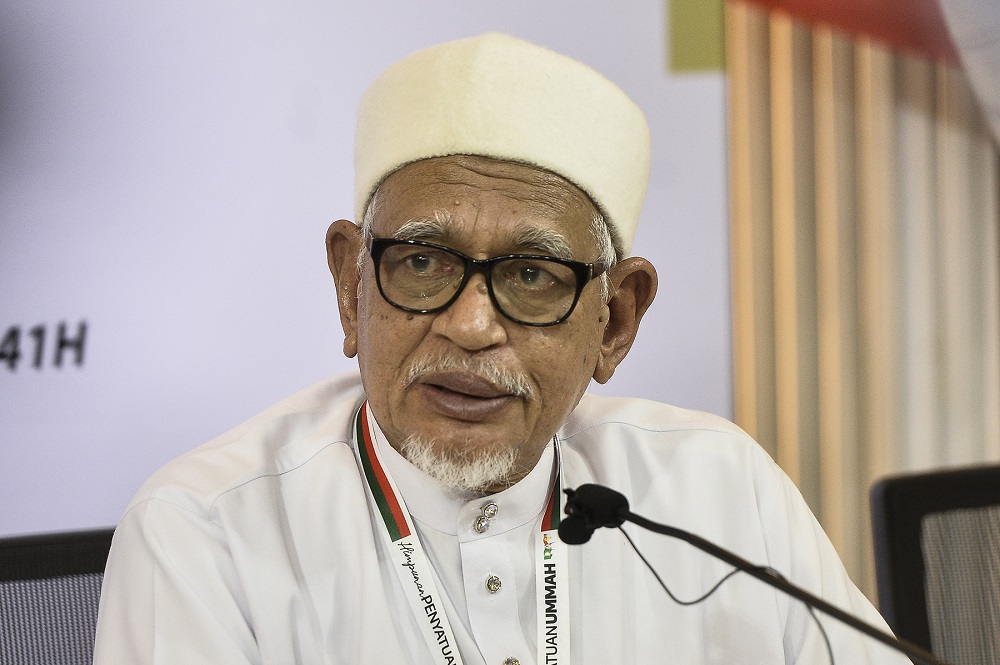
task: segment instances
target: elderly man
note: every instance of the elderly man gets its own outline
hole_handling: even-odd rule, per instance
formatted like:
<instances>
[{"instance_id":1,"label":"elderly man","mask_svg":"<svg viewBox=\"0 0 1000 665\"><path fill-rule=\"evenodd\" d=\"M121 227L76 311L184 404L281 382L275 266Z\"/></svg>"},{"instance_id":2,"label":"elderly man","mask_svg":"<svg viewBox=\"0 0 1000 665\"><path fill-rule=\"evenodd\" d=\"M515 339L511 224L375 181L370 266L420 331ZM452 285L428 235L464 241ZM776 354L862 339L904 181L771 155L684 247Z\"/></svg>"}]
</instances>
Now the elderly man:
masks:
<instances>
[{"instance_id":1,"label":"elderly man","mask_svg":"<svg viewBox=\"0 0 1000 665\"><path fill-rule=\"evenodd\" d=\"M310 388L160 470L138 494L117 529L102 599L96 659L99 664L292 663L679 663L827 663L826 638L807 609L744 575L727 579L728 567L678 542L642 533L630 534L679 600L671 600L618 532L600 532L586 546L570 548L556 539L562 488L598 481L630 496L635 511L703 535L868 619L881 619L848 578L832 547L793 486L756 444L726 420L650 402L585 396L589 380L608 381L628 352L656 289L656 272L645 259L628 257L648 174L649 138L642 112L616 87L583 64L503 35L488 35L423 50L393 66L376 80L361 102L356 147L357 226L342 219L329 228L327 243L348 356L357 355L361 375L339 377ZM837 663L898 662L889 652L823 619Z\"/></svg>"}]
</instances>

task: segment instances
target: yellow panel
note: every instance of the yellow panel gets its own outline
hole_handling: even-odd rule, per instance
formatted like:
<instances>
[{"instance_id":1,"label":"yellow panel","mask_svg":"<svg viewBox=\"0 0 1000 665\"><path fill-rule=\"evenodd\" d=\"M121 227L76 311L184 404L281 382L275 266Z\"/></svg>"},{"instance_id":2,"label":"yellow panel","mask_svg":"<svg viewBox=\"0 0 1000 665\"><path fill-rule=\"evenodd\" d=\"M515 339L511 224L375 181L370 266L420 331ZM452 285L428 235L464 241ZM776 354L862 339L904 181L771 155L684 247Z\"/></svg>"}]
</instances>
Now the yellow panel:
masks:
<instances>
[{"instance_id":1,"label":"yellow panel","mask_svg":"<svg viewBox=\"0 0 1000 665\"><path fill-rule=\"evenodd\" d=\"M668 6L670 70L676 72L721 71L724 65L723 7L724 0L667 0Z\"/></svg>"}]
</instances>

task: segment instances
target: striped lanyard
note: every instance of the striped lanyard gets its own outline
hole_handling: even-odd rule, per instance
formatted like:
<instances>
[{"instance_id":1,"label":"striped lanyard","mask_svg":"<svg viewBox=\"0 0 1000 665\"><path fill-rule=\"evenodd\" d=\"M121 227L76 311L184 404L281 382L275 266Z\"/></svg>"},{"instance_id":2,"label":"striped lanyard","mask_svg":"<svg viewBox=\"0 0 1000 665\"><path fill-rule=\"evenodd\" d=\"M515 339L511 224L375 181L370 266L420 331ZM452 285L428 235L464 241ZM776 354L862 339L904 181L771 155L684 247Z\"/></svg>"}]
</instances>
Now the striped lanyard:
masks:
<instances>
[{"instance_id":1,"label":"striped lanyard","mask_svg":"<svg viewBox=\"0 0 1000 665\"><path fill-rule=\"evenodd\" d=\"M429 563L403 500L382 459L374 440L369 422L367 400L356 415L355 451L365 476L369 499L384 528L380 530L388 548L393 567L423 638L437 663L445 665L462 665L462 659ZM569 584L567 546L559 540L557 532L561 513L562 468L558 438L555 438L555 457L558 471L555 484L535 539L535 574L537 630L537 663L547 665L570 664L570 626L568 594Z\"/></svg>"}]
</instances>

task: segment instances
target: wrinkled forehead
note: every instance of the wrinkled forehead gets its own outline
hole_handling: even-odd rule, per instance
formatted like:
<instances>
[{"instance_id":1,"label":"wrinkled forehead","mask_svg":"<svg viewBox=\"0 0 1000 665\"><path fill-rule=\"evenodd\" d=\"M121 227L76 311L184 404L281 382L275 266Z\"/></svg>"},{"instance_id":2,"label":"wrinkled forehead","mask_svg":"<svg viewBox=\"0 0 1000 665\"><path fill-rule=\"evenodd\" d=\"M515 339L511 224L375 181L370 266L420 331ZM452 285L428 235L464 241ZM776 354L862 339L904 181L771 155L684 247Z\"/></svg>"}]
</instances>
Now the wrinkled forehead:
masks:
<instances>
[{"instance_id":1,"label":"wrinkled forehead","mask_svg":"<svg viewBox=\"0 0 1000 665\"><path fill-rule=\"evenodd\" d=\"M536 166L484 157L461 155L427 159L407 164L388 176L379 187L369 207L371 230L379 235L395 234L402 226L422 222L427 232L420 239L443 240L452 234L476 233L530 235L532 229L557 232L571 238L589 234L598 210L587 194L561 176ZM429 237L436 227L438 237Z\"/></svg>"}]
</instances>

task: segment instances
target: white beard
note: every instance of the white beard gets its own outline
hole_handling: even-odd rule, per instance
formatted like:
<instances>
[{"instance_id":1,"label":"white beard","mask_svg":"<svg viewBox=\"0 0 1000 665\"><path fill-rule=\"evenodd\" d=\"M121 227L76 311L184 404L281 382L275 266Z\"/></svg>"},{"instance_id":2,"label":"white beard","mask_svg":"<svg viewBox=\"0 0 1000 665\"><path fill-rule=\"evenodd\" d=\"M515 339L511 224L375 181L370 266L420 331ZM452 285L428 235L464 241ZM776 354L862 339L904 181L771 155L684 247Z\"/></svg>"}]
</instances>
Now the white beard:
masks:
<instances>
[{"instance_id":1,"label":"white beard","mask_svg":"<svg viewBox=\"0 0 1000 665\"><path fill-rule=\"evenodd\" d=\"M509 449L482 451L460 451L438 450L432 441L427 441L411 435L402 442L400 452L410 463L448 488L480 492L492 487L510 485L514 475L516 456L515 449Z\"/></svg>"}]
</instances>

